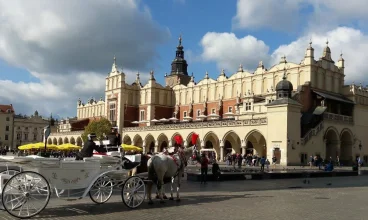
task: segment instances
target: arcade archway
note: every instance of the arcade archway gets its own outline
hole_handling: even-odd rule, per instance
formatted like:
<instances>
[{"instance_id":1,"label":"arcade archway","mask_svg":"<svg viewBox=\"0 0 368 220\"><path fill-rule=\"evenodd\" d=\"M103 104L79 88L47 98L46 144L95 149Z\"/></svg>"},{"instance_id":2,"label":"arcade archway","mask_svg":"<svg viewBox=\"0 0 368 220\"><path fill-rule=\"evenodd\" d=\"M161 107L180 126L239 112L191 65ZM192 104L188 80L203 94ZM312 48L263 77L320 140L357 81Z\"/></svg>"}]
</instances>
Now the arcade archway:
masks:
<instances>
[{"instance_id":1,"label":"arcade archway","mask_svg":"<svg viewBox=\"0 0 368 220\"><path fill-rule=\"evenodd\" d=\"M340 156L339 154L340 159L340 163L346 165L351 165L353 161L353 154L352 150L354 141L353 139L353 135L351 131L347 129L344 129L341 133L340 138L341 142L340 143Z\"/></svg>"},{"instance_id":2,"label":"arcade archway","mask_svg":"<svg viewBox=\"0 0 368 220\"><path fill-rule=\"evenodd\" d=\"M53 138L53 142L52 143L53 145L57 145L58 143L57 139L55 138Z\"/></svg>"},{"instance_id":3,"label":"arcade archway","mask_svg":"<svg viewBox=\"0 0 368 220\"><path fill-rule=\"evenodd\" d=\"M145 152L149 152L154 153L155 149L155 141L154 137L150 134L148 134L145 138Z\"/></svg>"},{"instance_id":4,"label":"arcade archway","mask_svg":"<svg viewBox=\"0 0 368 220\"><path fill-rule=\"evenodd\" d=\"M245 154L257 155L260 157L267 157L267 149L266 140L264 136L260 131L257 130L253 130L247 134L245 138L246 146L245 150L246 150Z\"/></svg>"},{"instance_id":5,"label":"arcade archway","mask_svg":"<svg viewBox=\"0 0 368 220\"><path fill-rule=\"evenodd\" d=\"M224 157L224 155L221 155L219 140L218 136L214 133L212 132L208 132L204 137L203 142L204 140L204 148L207 149L211 149L211 148L215 150L216 154L217 160L221 160L221 161L225 158L221 158L221 156Z\"/></svg>"},{"instance_id":6,"label":"arcade archway","mask_svg":"<svg viewBox=\"0 0 368 220\"><path fill-rule=\"evenodd\" d=\"M49 138L47 143L49 144L47 145L51 145L52 144L52 140L53 139Z\"/></svg>"},{"instance_id":7,"label":"arcade archway","mask_svg":"<svg viewBox=\"0 0 368 220\"><path fill-rule=\"evenodd\" d=\"M71 137L70 142L71 144L75 145L76 141L75 143L75 138L73 137Z\"/></svg>"},{"instance_id":8,"label":"arcade archway","mask_svg":"<svg viewBox=\"0 0 368 220\"><path fill-rule=\"evenodd\" d=\"M142 149L143 145L143 140L141 136L137 134L137 135L134 136L133 141L133 145L139 147L141 147Z\"/></svg>"},{"instance_id":9,"label":"arcade archway","mask_svg":"<svg viewBox=\"0 0 368 220\"><path fill-rule=\"evenodd\" d=\"M69 142L69 140L66 136L64 139L64 144L70 143Z\"/></svg>"},{"instance_id":10,"label":"arcade archway","mask_svg":"<svg viewBox=\"0 0 368 220\"><path fill-rule=\"evenodd\" d=\"M81 147L83 142L81 137L77 137L76 144L76 145Z\"/></svg>"},{"instance_id":11,"label":"arcade archway","mask_svg":"<svg viewBox=\"0 0 368 220\"><path fill-rule=\"evenodd\" d=\"M123 144L131 145L132 143L132 142L131 138L127 135L125 136L124 136L123 140Z\"/></svg>"},{"instance_id":12,"label":"arcade archway","mask_svg":"<svg viewBox=\"0 0 368 220\"><path fill-rule=\"evenodd\" d=\"M157 139L158 143L158 152L162 152L164 148L167 148L168 146L169 141L166 135L162 133L162 134L159 135Z\"/></svg>"},{"instance_id":13,"label":"arcade archway","mask_svg":"<svg viewBox=\"0 0 368 220\"><path fill-rule=\"evenodd\" d=\"M339 141L338 131L334 128L328 128L326 132L324 137L325 141L325 151L326 149L325 157L324 159L328 160L332 159L331 160L335 161L338 155L338 151L339 151L338 147Z\"/></svg>"},{"instance_id":14,"label":"arcade archway","mask_svg":"<svg viewBox=\"0 0 368 220\"><path fill-rule=\"evenodd\" d=\"M196 143L192 143L192 136L194 133L195 132L191 132L187 137L186 140L187 146L184 147L190 147L194 145L195 144L196 144L197 149L200 149L201 148L200 144L201 145L200 141L201 137L198 137L197 141L196 142Z\"/></svg>"},{"instance_id":15,"label":"arcade archway","mask_svg":"<svg viewBox=\"0 0 368 220\"><path fill-rule=\"evenodd\" d=\"M60 145L63 144L63 139L61 137L58 139L58 143L56 144Z\"/></svg>"},{"instance_id":16,"label":"arcade archway","mask_svg":"<svg viewBox=\"0 0 368 220\"><path fill-rule=\"evenodd\" d=\"M172 136L170 142L171 140L171 144L173 147L176 143L175 138L176 136L180 136L183 141L183 144L186 144L184 142L185 140L180 133L174 133ZM169 141L169 145L170 147L170 143Z\"/></svg>"},{"instance_id":17,"label":"arcade archway","mask_svg":"<svg viewBox=\"0 0 368 220\"><path fill-rule=\"evenodd\" d=\"M241 141L238 135L233 131L229 131L229 132L225 134L223 139L224 145L224 156L225 156L229 153L241 153Z\"/></svg>"}]
</instances>

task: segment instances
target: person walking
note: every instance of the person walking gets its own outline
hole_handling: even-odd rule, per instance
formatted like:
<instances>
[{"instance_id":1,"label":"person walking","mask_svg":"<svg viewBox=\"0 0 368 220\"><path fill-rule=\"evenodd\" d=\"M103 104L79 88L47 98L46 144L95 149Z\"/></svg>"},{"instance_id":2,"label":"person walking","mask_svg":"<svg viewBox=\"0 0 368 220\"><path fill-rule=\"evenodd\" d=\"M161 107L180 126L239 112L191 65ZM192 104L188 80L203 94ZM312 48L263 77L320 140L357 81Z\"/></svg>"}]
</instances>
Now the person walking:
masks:
<instances>
[{"instance_id":1,"label":"person walking","mask_svg":"<svg viewBox=\"0 0 368 220\"><path fill-rule=\"evenodd\" d=\"M208 164L209 162L208 158L207 158L205 153L202 153L201 160L200 159L201 165L201 185L202 183L206 184L207 178L208 168Z\"/></svg>"},{"instance_id":2,"label":"person walking","mask_svg":"<svg viewBox=\"0 0 368 220\"><path fill-rule=\"evenodd\" d=\"M260 160L261 168L261 172L264 172L264 169L266 160L264 156L262 156L262 158Z\"/></svg>"}]
</instances>

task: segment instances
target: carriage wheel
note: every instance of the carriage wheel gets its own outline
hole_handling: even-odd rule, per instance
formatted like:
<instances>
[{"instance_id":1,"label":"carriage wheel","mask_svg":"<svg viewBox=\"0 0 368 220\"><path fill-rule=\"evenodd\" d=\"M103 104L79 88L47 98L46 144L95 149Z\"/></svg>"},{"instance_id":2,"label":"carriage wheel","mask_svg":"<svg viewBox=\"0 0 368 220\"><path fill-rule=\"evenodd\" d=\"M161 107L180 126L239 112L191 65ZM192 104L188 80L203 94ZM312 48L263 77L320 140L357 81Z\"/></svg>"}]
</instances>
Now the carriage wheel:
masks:
<instances>
[{"instance_id":1,"label":"carriage wheel","mask_svg":"<svg viewBox=\"0 0 368 220\"><path fill-rule=\"evenodd\" d=\"M130 208L133 209L139 207L143 202L145 198L146 194L146 189L145 184L141 177L133 176L131 177L130 177L126 180L122 189L122 199L125 205Z\"/></svg>"},{"instance_id":2,"label":"carriage wheel","mask_svg":"<svg viewBox=\"0 0 368 220\"><path fill-rule=\"evenodd\" d=\"M4 186L2 194L2 201L4 209L11 215L18 218L30 218L40 213L47 205L49 201L51 196L51 192L49 184L45 178L41 175L37 173L30 171L27 171L16 174L9 179Z\"/></svg>"},{"instance_id":3,"label":"carriage wheel","mask_svg":"<svg viewBox=\"0 0 368 220\"><path fill-rule=\"evenodd\" d=\"M114 184L113 183L110 177L103 175L96 180L92 186L89 192L89 195L92 201L98 204L102 204L106 202L111 198L113 191Z\"/></svg>"},{"instance_id":4,"label":"carriage wheel","mask_svg":"<svg viewBox=\"0 0 368 220\"><path fill-rule=\"evenodd\" d=\"M5 170L1 172L0 173L0 174L4 174L13 176L14 175L20 173L20 171L19 170L11 169L7 169L9 170Z\"/></svg>"}]
</instances>

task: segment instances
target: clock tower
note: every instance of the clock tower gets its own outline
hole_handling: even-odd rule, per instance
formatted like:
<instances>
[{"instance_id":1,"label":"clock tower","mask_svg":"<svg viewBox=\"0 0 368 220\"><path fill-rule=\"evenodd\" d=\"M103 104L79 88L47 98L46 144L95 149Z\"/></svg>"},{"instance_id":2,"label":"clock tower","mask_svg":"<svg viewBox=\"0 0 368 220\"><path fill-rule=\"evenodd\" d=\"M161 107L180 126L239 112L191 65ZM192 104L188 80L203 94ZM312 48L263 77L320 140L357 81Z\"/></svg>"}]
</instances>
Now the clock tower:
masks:
<instances>
[{"instance_id":1,"label":"clock tower","mask_svg":"<svg viewBox=\"0 0 368 220\"><path fill-rule=\"evenodd\" d=\"M184 58L184 48L182 45L182 38L180 35L179 40L179 44L177 47L175 59L172 62L171 67L171 71L169 75L165 75L165 78L166 86L174 87L176 85L181 84L186 85L190 82L190 78L191 78L188 74L187 69L188 65L186 60Z\"/></svg>"}]
</instances>

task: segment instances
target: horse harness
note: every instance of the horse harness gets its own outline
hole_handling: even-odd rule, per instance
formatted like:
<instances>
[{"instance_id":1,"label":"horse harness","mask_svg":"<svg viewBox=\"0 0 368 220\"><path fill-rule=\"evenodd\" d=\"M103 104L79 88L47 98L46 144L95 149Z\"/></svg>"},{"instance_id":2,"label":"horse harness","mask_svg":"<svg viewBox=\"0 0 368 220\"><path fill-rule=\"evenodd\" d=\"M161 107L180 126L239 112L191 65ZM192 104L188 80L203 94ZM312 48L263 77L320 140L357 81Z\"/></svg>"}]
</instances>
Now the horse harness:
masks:
<instances>
[{"instance_id":1,"label":"horse harness","mask_svg":"<svg viewBox=\"0 0 368 220\"><path fill-rule=\"evenodd\" d=\"M173 156L176 154L170 155L169 155L173 160L177 166L178 168L174 176L175 179L178 175L180 170L183 168L184 164L186 164L186 162L185 157L183 152L178 151L177 154L178 154L180 161L181 159L181 163L179 166L177 158Z\"/></svg>"}]
</instances>

